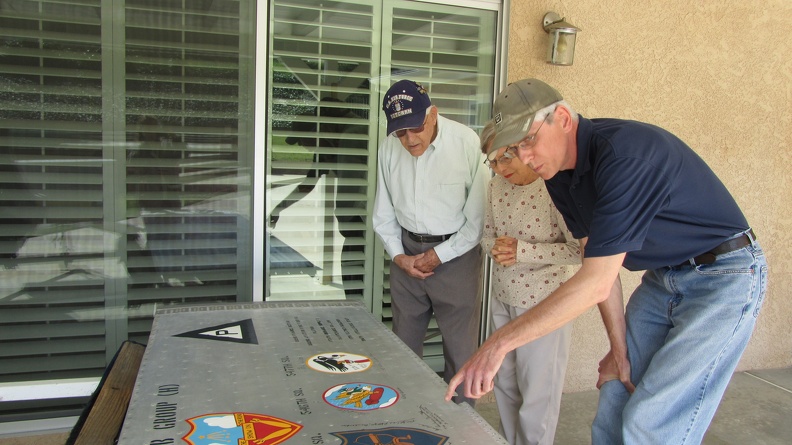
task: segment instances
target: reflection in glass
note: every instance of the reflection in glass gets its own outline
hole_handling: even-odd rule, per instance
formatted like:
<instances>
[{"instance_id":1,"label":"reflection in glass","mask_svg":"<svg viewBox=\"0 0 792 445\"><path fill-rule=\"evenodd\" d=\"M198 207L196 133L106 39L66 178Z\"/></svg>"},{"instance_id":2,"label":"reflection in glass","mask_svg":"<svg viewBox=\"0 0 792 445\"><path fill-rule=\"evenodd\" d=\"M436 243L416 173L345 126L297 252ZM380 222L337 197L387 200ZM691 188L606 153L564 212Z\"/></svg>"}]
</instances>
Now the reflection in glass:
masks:
<instances>
[{"instance_id":1,"label":"reflection in glass","mask_svg":"<svg viewBox=\"0 0 792 445\"><path fill-rule=\"evenodd\" d=\"M147 342L155 304L250 300L250 193L252 148L251 105L254 2L223 0L160 1L128 0L124 2L0 0L0 283L0 382L99 376L124 339Z\"/></svg>"},{"instance_id":2,"label":"reflection in glass","mask_svg":"<svg viewBox=\"0 0 792 445\"><path fill-rule=\"evenodd\" d=\"M371 156L375 131L370 122L372 95L369 80L372 75L373 6L364 4L339 2L300 1L275 2L274 9L272 52L271 158L268 182L270 200L268 240L269 282L267 300L363 298L371 274L366 275L365 262L372 243L371 232L367 225L373 173Z\"/></svg>"},{"instance_id":3,"label":"reflection in glass","mask_svg":"<svg viewBox=\"0 0 792 445\"><path fill-rule=\"evenodd\" d=\"M394 82L407 77L425 84L441 114L478 130L490 116L494 84L497 12L430 3L395 0L334 1L304 0L280 0L271 5L270 76L270 102L271 130L268 148L268 186L267 300L362 298L387 323L390 316L388 261L383 249L375 249L375 235L369 224L376 182L376 152L381 138L381 94Z\"/></svg>"}]
</instances>

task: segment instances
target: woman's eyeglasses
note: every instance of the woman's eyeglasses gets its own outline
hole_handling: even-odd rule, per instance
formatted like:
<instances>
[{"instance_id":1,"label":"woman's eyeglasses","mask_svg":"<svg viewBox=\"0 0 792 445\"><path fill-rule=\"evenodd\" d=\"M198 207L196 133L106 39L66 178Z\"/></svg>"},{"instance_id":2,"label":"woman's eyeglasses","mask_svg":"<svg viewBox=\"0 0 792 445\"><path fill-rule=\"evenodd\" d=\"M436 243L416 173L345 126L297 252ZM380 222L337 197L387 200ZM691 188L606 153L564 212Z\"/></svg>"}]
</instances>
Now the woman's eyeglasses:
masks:
<instances>
[{"instance_id":1,"label":"woman's eyeglasses","mask_svg":"<svg viewBox=\"0 0 792 445\"><path fill-rule=\"evenodd\" d=\"M503 166L507 165L516 157L516 153L517 147L509 147L500 158L492 159L487 158L484 162L484 164L491 168L494 168L494 166L499 165Z\"/></svg>"}]
</instances>

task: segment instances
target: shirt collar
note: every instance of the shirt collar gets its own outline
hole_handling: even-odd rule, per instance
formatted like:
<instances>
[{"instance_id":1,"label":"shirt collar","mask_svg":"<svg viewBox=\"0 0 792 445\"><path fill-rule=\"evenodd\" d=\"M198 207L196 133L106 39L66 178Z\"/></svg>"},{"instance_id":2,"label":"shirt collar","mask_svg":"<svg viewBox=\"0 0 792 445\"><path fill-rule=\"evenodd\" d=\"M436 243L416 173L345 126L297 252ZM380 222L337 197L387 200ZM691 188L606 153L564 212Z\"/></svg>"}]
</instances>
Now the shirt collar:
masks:
<instances>
[{"instance_id":1,"label":"shirt collar","mask_svg":"<svg viewBox=\"0 0 792 445\"><path fill-rule=\"evenodd\" d=\"M437 144L439 144L444 134L443 131L444 125L442 125L441 118L442 118L438 112L436 121L437 129L437 135L434 140L430 143L428 149L427 147L427 152L435 150Z\"/></svg>"},{"instance_id":2,"label":"shirt collar","mask_svg":"<svg viewBox=\"0 0 792 445\"><path fill-rule=\"evenodd\" d=\"M590 143L593 132L593 125L591 121L579 115L577 134L577 158L575 168L572 177L571 185L575 185L580 182L580 178L586 174L591 170L590 148Z\"/></svg>"}]
</instances>

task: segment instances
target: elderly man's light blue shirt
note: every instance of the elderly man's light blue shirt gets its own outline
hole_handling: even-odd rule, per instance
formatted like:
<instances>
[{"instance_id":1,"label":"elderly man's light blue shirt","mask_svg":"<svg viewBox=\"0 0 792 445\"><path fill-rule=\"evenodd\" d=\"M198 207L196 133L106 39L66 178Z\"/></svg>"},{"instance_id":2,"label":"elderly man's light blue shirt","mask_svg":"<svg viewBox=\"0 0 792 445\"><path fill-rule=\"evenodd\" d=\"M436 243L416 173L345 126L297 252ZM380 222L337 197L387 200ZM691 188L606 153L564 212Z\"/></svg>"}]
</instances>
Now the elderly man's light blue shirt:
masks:
<instances>
[{"instance_id":1,"label":"elderly man's light blue shirt","mask_svg":"<svg viewBox=\"0 0 792 445\"><path fill-rule=\"evenodd\" d=\"M392 258L404 252L401 240L402 228L415 233L435 235L455 234L434 249L438 257L444 263L465 253L479 244L481 240L486 201L486 184L490 177L489 169L484 165L478 135L468 127L438 115L438 134L434 141L420 157L414 157L405 149L397 138L389 136L382 141L379 148L377 190L374 206L373 227L383 242L386 250Z\"/></svg>"}]
</instances>

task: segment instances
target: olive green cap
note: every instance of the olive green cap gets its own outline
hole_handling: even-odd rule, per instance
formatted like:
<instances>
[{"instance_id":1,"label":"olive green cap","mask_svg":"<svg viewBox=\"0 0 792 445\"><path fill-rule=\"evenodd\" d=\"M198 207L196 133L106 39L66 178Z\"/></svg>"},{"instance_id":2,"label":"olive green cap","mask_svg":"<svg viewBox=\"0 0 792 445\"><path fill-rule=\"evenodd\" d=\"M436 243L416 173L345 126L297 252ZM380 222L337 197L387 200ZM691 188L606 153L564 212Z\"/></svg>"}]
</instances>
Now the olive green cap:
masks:
<instances>
[{"instance_id":1,"label":"olive green cap","mask_svg":"<svg viewBox=\"0 0 792 445\"><path fill-rule=\"evenodd\" d=\"M498 95L493 105L493 119L495 123L496 136L490 148L490 152L499 148L517 143L526 136L533 123L537 111L563 100L559 92L541 80L530 78L516 81L507 85Z\"/></svg>"}]
</instances>

